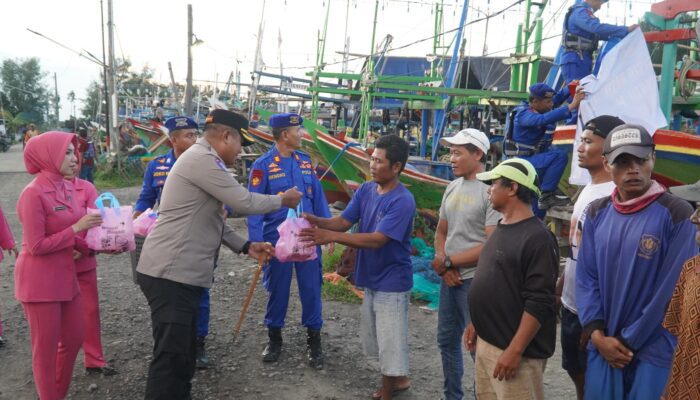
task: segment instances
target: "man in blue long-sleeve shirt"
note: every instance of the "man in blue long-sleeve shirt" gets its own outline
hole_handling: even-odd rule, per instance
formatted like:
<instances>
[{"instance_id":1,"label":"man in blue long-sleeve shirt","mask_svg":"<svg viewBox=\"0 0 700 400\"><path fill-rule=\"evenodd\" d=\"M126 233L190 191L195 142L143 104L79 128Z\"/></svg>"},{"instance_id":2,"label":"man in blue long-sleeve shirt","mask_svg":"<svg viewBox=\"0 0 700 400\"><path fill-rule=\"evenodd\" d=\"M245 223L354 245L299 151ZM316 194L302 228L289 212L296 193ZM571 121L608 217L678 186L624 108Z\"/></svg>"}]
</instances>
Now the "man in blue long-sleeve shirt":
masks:
<instances>
[{"instance_id":1,"label":"man in blue long-sleeve shirt","mask_svg":"<svg viewBox=\"0 0 700 400\"><path fill-rule=\"evenodd\" d=\"M320 182L316 176L309 155L298 150L301 146L302 135L301 126L303 118L296 114L275 114L268 120L276 143L269 151L254 162L251 169L249 184L249 191L265 194L276 194L295 187L302 192L301 207L302 211L323 218L330 217L327 201ZM324 366L320 334L323 322L322 318L321 291L322 275L320 247L317 259L303 262L282 262L273 257L264 270L263 282L269 294L264 323L268 329L269 342L263 353L263 362L276 362L281 354L282 344L281 330L284 326L289 299L292 270L296 271L299 294L302 305L302 324L307 328L308 360L313 368L320 369ZM286 219L288 208L263 215L248 216L248 233L250 241L259 240L276 244L279 238L278 227Z\"/></svg>"},{"instance_id":2,"label":"man in blue long-sleeve shirt","mask_svg":"<svg viewBox=\"0 0 700 400\"><path fill-rule=\"evenodd\" d=\"M583 78L591 73L593 65L593 53L598 47L599 40L606 40L625 37L627 33L635 29L638 25L633 25L629 27L601 23L594 13L608 0L584 0L571 7L565 16L563 29L562 42L565 51L562 55L561 62L561 70L567 83Z\"/></svg>"},{"instance_id":3,"label":"man in blue long-sleeve shirt","mask_svg":"<svg viewBox=\"0 0 700 400\"><path fill-rule=\"evenodd\" d=\"M688 203L666 192L665 188L651 178L655 157L653 139L642 126L626 124L613 129L604 144L605 166L611 173L616 187L612 195L592 202L584 214L582 239L579 248L576 276L576 302L581 323L590 341L588 345L588 367L586 372L584 393L585 399L658 399L662 395L670 369L676 340L662 325L667 305L671 297L683 263L697 252L693 236L695 229L689 219L694 210Z\"/></svg>"},{"instance_id":4,"label":"man in blue long-sleeve shirt","mask_svg":"<svg viewBox=\"0 0 700 400\"><path fill-rule=\"evenodd\" d=\"M568 160L567 153L550 147L544 143L546 132L553 129L556 122L569 118L572 110L577 108L584 96L583 91L579 90L569 105L562 105L570 95L567 86L555 93L554 89L543 83L538 83L530 86L529 103L519 106L515 111L515 116L512 131L512 142L517 149L516 156L526 159L535 167L540 178L542 195L538 205L541 210L545 210L553 206L568 204L568 199L559 199L554 193L564 172ZM541 217L542 213L538 214L535 206L535 213Z\"/></svg>"}]
</instances>

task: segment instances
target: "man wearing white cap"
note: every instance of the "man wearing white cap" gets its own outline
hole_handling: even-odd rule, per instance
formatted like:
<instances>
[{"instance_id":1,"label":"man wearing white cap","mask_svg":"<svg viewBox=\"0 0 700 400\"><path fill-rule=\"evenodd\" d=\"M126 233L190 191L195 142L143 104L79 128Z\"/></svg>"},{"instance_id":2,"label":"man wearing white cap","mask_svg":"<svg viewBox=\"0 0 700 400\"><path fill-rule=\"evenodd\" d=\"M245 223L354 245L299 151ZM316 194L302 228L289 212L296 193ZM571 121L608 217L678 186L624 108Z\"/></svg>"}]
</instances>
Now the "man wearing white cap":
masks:
<instances>
[{"instance_id":1,"label":"man wearing white cap","mask_svg":"<svg viewBox=\"0 0 700 400\"><path fill-rule=\"evenodd\" d=\"M483 244L494 229L501 217L499 213L493 210L487 193L488 185L476 179L476 174L483 171L485 158L490 146L488 138L483 132L475 129L465 129L451 137L441 138L441 144L450 148L450 160L455 178L448 186L443 197L440 209L440 216L435 236L436 255L432 265L434 269L442 279L440 295L437 338L442 360L444 378L443 391L445 400L462 399L464 395L462 385L463 366L462 345L462 335L467 325L471 322L467 298L469 289Z\"/></svg>"}]
</instances>

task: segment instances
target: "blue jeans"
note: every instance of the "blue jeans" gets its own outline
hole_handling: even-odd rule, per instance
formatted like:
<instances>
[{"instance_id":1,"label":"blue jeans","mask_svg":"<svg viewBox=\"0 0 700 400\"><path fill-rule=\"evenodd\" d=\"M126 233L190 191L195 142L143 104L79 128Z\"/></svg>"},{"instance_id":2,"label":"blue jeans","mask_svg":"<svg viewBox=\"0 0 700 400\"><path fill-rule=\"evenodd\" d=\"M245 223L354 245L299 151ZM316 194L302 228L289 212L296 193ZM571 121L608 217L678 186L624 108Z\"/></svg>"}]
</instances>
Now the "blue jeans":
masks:
<instances>
[{"instance_id":1,"label":"blue jeans","mask_svg":"<svg viewBox=\"0 0 700 400\"><path fill-rule=\"evenodd\" d=\"M468 293L472 279L465 279L459 287L448 287L443 281L441 285L438 318L437 339L441 354L444 378L443 391L445 400L462 399L464 395L462 384L462 379L464 368L463 355L462 351L463 343L462 339L465 328L471 322L468 303Z\"/></svg>"}]
</instances>

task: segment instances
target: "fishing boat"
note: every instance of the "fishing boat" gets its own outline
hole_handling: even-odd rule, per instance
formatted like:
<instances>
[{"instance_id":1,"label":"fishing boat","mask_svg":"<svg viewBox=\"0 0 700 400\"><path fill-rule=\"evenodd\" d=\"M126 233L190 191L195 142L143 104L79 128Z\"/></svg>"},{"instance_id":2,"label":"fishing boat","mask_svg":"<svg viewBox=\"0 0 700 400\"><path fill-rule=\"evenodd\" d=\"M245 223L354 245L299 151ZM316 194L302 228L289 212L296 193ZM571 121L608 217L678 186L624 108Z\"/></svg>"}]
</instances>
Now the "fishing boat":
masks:
<instances>
[{"instance_id":1,"label":"fishing boat","mask_svg":"<svg viewBox=\"0 0 700 400\"><path fill-rule=\"evenodd\" d=\"M668 187L694 183L700 180L700 136L664 129L658 129L653 136L656 149L656 161L652 177ZM553 145L567 150L570 156L569 161L575 152L573 148L576 130L575 125L558 126L554 134ZM567 168L563 179L568 181L569 172Z\"/></svg>"}]
</instances>

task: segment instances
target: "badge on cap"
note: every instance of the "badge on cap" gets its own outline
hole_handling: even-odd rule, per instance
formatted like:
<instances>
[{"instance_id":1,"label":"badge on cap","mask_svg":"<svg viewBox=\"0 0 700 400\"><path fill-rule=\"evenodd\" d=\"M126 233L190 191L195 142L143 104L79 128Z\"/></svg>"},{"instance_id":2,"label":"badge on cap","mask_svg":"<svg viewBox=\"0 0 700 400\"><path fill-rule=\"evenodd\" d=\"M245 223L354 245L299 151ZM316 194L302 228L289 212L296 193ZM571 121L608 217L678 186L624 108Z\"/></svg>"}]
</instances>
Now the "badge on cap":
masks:
<instances>
[{"instance_id":1,"label":"badge on cap","mask_svg":"<svg viewBox=\"0 0 700 400\"><path fill-rule=\"evenodd\" d=\"M297 125L299 124L299 117L295 115L293 115L289 117L289 120L290 124Z\"/></svg>"},{"instance_id":2,"label":"badge on cap","mask_svg":"<svg viewBox=\"0 0 700 400\"><path fill-rule=\"evenodd\" d=\"M634 145L638 145L642 143L641 137L641 133L638 129L634 128L625 128L612 133L611 141L610 144L613 149L619 146L631 144Z\"/></svg>"}]
</instances>

